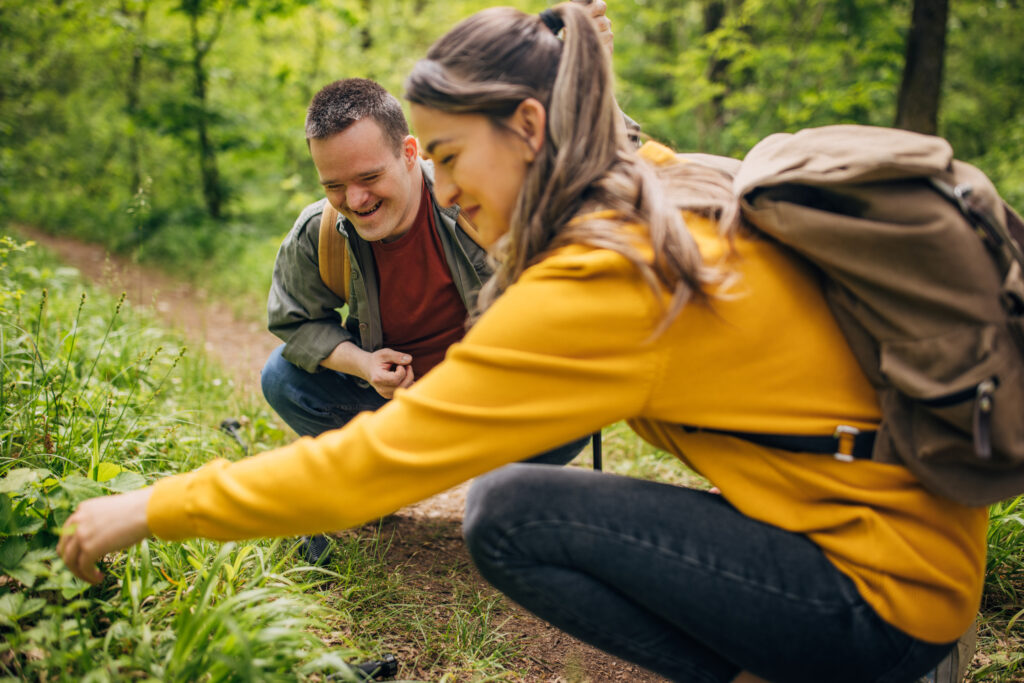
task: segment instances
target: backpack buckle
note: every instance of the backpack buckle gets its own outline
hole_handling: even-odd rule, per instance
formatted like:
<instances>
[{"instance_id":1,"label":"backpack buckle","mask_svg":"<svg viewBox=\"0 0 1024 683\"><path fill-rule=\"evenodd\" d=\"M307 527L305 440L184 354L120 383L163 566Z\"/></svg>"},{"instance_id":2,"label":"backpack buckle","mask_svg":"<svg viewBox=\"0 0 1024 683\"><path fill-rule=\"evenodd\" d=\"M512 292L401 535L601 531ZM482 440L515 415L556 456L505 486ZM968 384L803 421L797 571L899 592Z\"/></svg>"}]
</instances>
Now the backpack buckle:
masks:
<instances>
[{"instance_id":1,"label":"backpack buckle","mask_svg":"<svg viewBox=\"0 0 1024 683\"><path fill-rule=\"evenodd\" d=\"M855 458L853 454L854 450L856 437L861 433L861 429L846 425L837 425L833 434L833 438L837 440L837 446L836 451L833 455L835 459L844 462L853 462Z\"/></svg>"}]
</instances>

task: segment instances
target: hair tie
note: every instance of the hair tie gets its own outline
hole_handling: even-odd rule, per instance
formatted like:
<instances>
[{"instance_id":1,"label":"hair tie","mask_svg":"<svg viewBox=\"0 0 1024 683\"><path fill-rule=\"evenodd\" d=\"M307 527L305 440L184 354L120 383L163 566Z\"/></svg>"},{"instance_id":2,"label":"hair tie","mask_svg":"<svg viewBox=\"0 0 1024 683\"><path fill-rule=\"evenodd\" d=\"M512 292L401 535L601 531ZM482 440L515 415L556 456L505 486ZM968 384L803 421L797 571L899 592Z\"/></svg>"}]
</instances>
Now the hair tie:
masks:
<instances>
[{"instance_id":1,"label":"hair tie","mask_svg":"<svg viewBox=\"0 0 1024 683\"><path fill-rule=\"evenodd\" d=\"M564 23L562 20L553 10L549 8L539 13L539 17L544 24L557 36L564 27Z\"/></svg>"}]
</instances>

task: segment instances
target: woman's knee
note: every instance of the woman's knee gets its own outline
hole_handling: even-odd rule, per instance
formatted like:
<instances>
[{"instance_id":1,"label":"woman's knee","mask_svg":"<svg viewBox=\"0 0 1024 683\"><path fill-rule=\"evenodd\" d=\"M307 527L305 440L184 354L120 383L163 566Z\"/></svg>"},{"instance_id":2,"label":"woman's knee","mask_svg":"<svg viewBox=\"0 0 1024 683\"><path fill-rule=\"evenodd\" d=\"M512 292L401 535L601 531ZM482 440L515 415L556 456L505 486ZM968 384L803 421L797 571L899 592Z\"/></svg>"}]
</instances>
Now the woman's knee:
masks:
<instances>
[{"instance_id":1,"label":"woman's knee","mask_svg":"<svg viewBox=\"0 0 1024 683\"><path fill-rule=\"evenodd\" d=\"M474 480L467 495L463 524L463 534L471 554L475 556L490 542L486 541L502 526L514 521L516 508L523 498L523 482L531 478L531 466L522 464L512 464L482 475Z\"/></svg>"},{"instance_id":2,"label":"woman's knee","mask_svg":"<svg viewBox=\"0 0 1024 683\"><path fill-rule=\"evenodd\" d=\"M482 559L500 554L502 548L510 549L509 541L517 529L541 517L547 518L555 505L551 502L561 499L566 487L572 487L572 471L566 469L526 463L514 463L479 477L474 481L467 496L463 525L463 533L468 549L479 567Z\"/></svg>"}]
</instances>

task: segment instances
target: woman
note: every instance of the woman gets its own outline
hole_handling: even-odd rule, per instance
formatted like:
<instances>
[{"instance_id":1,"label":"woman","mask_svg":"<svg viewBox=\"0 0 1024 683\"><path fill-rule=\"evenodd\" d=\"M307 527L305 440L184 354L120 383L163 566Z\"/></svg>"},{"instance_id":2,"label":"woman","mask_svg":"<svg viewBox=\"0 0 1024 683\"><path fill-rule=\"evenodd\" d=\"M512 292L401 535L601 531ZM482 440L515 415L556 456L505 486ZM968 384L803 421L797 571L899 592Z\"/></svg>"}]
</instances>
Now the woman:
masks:
<instances>
[{"instance_id":1,"label":"woman","mask_svg":"<svg viewBox=\"0 0 1024 683\"><path fill-rule=\"evenodd\" d=\"M358 524L470 478L624 418L647 440L679 456L719 487L721 495L576 469L514 464L477 480L467 502L464 534L483 576L525 607L583 640L677 680L910 681L934 665L971 621L981 598L987 513L935 497L899 466L777 450L709 430L832 435L837 425L872 430L880 419L874 392L853 360L810 271L771 243L750 238L737 227L728 178L705 166L678 163L668 150L648 144L639 155L630 148L615 104L607 59L583 11L565 3L537 18L507 9L486 10L463 22L437 42L406 83L415 129L436 166L438 201L459 204L491 244L498 271L481 295L482 316L442 364L380 411L359 416L348 427L237 463L216 462L131 494L85 502L69 521L76 529L62 539L61 552L73 572L96 581L95 559L152 533L166 540L200 536L223 539L319 532Z\"/></svg>"}]
</instances>

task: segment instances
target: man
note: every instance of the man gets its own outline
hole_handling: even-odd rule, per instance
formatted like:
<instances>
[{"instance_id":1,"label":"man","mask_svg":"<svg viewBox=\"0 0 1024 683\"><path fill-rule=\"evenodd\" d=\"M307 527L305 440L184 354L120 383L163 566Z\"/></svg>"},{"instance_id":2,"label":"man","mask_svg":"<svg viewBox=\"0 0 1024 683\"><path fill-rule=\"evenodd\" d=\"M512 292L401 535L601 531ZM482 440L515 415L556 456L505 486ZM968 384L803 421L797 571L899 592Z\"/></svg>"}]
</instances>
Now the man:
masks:
<instances>
[{"instance_id":1,"label":"man","mask_svg":"<svg viewBox=\"0 0 1024 683\"><path fill-rule=\"evenodd\" d=\"M306 134L310 152L327 197L304 208L277 255L268 305L269 329L285 342L269 359L262 373L263 392L271 406L299 435L314 435L343 425L360 411L378 409L398 388L406 387L441 360L448 346L462 337L466 315L482 282L490 276L484 250L475 242L473 227L458 219L458 208L440 210L432 195L432 164L418 160L418 143L409 133L399 102L377 83L364 79L347 79L327 85L315 96L307 112ZM349 266L347 301L323 281L319 265L320 220L328 203L340 213L336 228L346 239ZM585 1L610 52L613 39L604 1ZM347 304L348 314L344 326L338 310Z\"/></svg>"},{"instance_id":2,"label":"man","mask_svg":"<svg viewBox=\"0 0 1024 683\"><path fill-rule=\"evenodd\" d=\"M327 198L306 206L285 239L276 258L268 304L269 329L284 342L269 358L260 377L267 402L297 434L313 436L344 425L361 411L381 408L398 388L407 387L441 361L448 347L463 336L467 316L482 283L490 276L484 249L476 243L473 227L459 217L459 208L441 209L433 197L433 165L419 159L418 141L411 136L399 102L376 82L355 77L331 83L315 95L308 109L305 128L308 146ZM332 206L339 215L333 227L344 239L348 270L343 295L325 281L320 264L321 218ZM566 464L585 446L586 438L538 456L533 461ZM613 46L604 2L587 3L609 49ZM328 543L322 536L307 540L302 552L311 563L323 559ZM348 306L344 321L339 311Z\"/></svg>"},{"instance_id":3,"label":"man","mask_svg":"<svg viewBox=\"0 0 1024 683\"><path fill-rule=\"evenodd\" d=\"M457 222L457 210L441 211L432 197L432 166L419 160L418 144L410 134L398 101L377 84L365 79L348 79L327 85L314 98L308 110L306 129L309 148L327 197L305 208L278 252L268 304L269 328L286 343L272 354L262 374L263 391L270 404L299 435L314 435L343 425L360 411L378 409L399 387L406 387L440 361L447 347L462 336L467 313L483 280L489 276L484 250L474 242L470 226ZM318 260L321 215L329 202L340 215L335 229L345 236L350 267L348 301L330 289L321 276ZM344 325L337 310L348 304L348 315Z\"/></svg>"}]
</instances>

